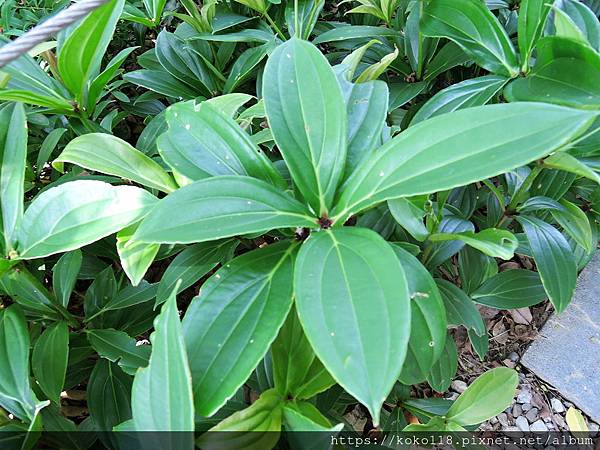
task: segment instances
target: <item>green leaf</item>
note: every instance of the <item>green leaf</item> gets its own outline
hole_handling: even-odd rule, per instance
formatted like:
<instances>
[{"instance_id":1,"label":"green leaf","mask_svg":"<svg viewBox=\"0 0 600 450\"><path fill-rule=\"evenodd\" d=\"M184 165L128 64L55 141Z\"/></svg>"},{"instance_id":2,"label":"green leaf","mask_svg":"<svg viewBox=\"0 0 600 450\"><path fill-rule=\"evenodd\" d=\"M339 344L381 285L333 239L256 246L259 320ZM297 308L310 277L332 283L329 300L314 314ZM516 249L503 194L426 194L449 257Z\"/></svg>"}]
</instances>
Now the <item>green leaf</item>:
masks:
<instances>
[{"instance_id":1,"label":"green leaf","mask_svg":"<svg viewBox=\"0 0 600 450\"><path fill-rule=\"evenodd\" d=\"M496 260L469 246L465 246L458 254L458 268L462 289L469 295L480 286L484 281L498 272L498 265Z\"/></svg>"},{"instance_id":2,"label":"green leaf","mask_svg":"<svg viewBox=\"0 0 600 450\"><path fill-rule=\"evenodd\" d=\"M116 441L115 437L109 435L113 427L131 418L131 407L130 403L132 379L129 375L125 374L116 364L111 363L105 359L100 359L96 364L90 376L87 388L87 399L90 416L94 422L97 431L103 432L103 440Z\"/></svg>"},{"instance_id":3,"label":"green leaf","mask_svg":"<svg viewBox=\"0 0 600 450\"><path fill-rule=\"evenodd\" d=\"M486 334L486 328L480 313L472 300L457 286L445 280L440 279L436 279L437 285L444 301L446 310L448 323L452 325L462 325L469 330L473 330L477 335L482 336Z\"/></svg>"},{"instance_id":4,"label":"green leaf","mask_svg":"<svg viewBox=\"0 0 600 450\"><path fill-rule=\"evenodd\" d=\"M90 133L76 138L69 143L53 164L69 162L87 169L127 179L164 192L169 193L177 189L177 185L159 164L118 137L102 133Z\"/></svg>"},{"instance_id":5,"label":"green leaf","mask_svg":"<svg viewBox=\"0 0 600 450\"><path fill-rule=\"evenodd\" d=\"M427 376L427 383L436 391L442 393L447 391L456 373L458 364L458 360L456 344L453 337L448 332L446 339L444 348L440 357L432 366Z\"/></svg>"},{"instance_id":6,"label":"green leaf","mask_svg":"<svg viewBox=\"0 0 600 450\"><path fill-rule=\"evenodd\" d=\"M276 143L285 160L293 179L301 193L317 215L324 216L332 205L336 189L344 170L347 133L345 107L344 100L334 72L323 55L313 44L293 38L280 46L269 57L264 73L263 92L268 119Z\"/></svg>"},{"instance_id":7,"label":"green leaf","mask_svg":"<svg viewBox=\"0 0 600 450\"><path fill-rule=\"evenodd\" d=\"M542 35L547 18L551 8L551 3L546 0L522 0L519 7L518 26L518 44L523 68L527 70L532 52L538 40Z\"/></svg>"},{"instance_id":8,"label":"green leaf","mask_svg":"<svg viewBox=\"0 0 600 450\"><path fill-rule=\"evenodd\" d=\"M236 60L231 69L228 77L223 89L224 94L233 92L243 83L249 79L254 72L256 72L257 68L273 47L273 43L267 43L259 46L246 49Z\"/></svg>"},{"instance_id":9,"label":"green leaf","mask_svg":"<svg viewBox=\"0 0 600 450\"><path fill-rule=\"evenodd\" d=\"M258 363L265 355L283 323L292 305L293 258L297 247L288 241L275 244L247 253L229 262L203 284L200 294L191 303L182 322L191 368L197 413L206 416L212 416L230 398L248 378Z\"/></svg>"},{"instance_id":10,"label":"green leaf","mask_svg":"<svg viewBox=\"0 0 600 450\"><path fill-rule=\"evenodd\" d=\"M62 392L66 373L69 350L69 331L65 322L58 322L47 328L38 338L33 349L32 358L32 368L33 374L40 388L45 395L56 404L60 404L60 393Z\"/></svg>"},{"instance_id":11,"label":"green leaf","mask_svg":"<svg viewBox=\"0 0 600 450\"><path fill-rule=\"evenodd\" d=\"M168 0L143 0L144 5L149 17L156 26L160 21L161 16L165 6Z\"/></svg>"},{"instance_id":12,"label":"green leaf","mask_svg":"<svg viewBox=\"0 0 600 450\"><path fill-rule=\"evenodd\" d=\"M87 107L88 111L94 111L97 104L103 94L103 90L106 86L118 73L119 69L129 55L139 47L130 47L122 50L112 58L103 71L97 76L94 79L91 83L89 89L87 101Z\"/></svg>"},{"instance_id":13,"label":"green leaf","mask_svg":"<svg viewBox=\"0 0 600 450\"><path fill-rule=\"evenodd\" d=\"M158 149L165 162L179 173L195 181L209 176L228 175L243 175L261 179L282 189L287 189L287 184L264 153L252 142L250 136L230 117L209 102L202 102L196 107L192 102L176 104L167 110L166 117L169 128L168 132L161 135L158 141Z\"/></svg>"},{"instance_id":14,"label":"green leaf","mask_svg":"<svg viewBox=\"0 0 600 450\"><path fill-rule=\"evenodd\" d=\"M260 450L273 449L280 437L282 417L282 400L275 390L271 389L262 393L258 400L248 407L231 415L197 439L196 444L199 448L206 450L238 449L251 450Z\"/></svg>"},{"instance_id":15,"label":"green leaf","mask_svg":"<svg viewBox=\"0 0 600 450\"><path fill-rule=\"evenodd\" d=\"M7 106L0 111L0 159L2 163L0 169L0 203L2 211L2 220L6 254L15 249L18 230L20 226L23 214L23 205L28 132L25 111L22 104L17 103L12 106Z\"/></svg>"},{"instance_id":16,"label":"green leaf","mask_svg":"<svg viewBox=\"0 0 600 450\"><path fill-rule=\"evenodd\" d=\"M504 89L504 96L510 101L541 101L585 109L600 109L598 98L600 74L600 55L587 45L576 40L557 36L540 38L536 50L536 65L527 77L514 80Z\"/></svg>"},{"instance_id":17,"label":"green leaf","mask_svg":"<svg viewBox=\"0 0 600 450\"><path fill-rule=\"evenodd\" d=\"M433 118L411 127L383 145L372 157L364 161L342 187L340 198L334 212L335 220L344 219L351 214L385 200L446 190L498 175L526 164L562 147L590 126L596 114L589 112L536 103L520 103L481 106L458 111ZM507 129L511 130L510 135L505 134Z\"/></svg>"},{"instance_id":18,"label":"green leaf","mask_svg":"<svg viewBox=\"0 0 600 450\"><path fill-rule=\"evenodd\" d=\"M552 226L537 218L528 216L520 216L516 218L522 226L527 236L536 266L549 299L559 313L563 311L570 302L576 286L577 268L571 248L562 234Z\"/></svg>"},{"instance_id":19,"label":"green leaf","mask_svg":"<svg viewBox=\"0 0 600 450\"><path fill-rule=\"evenodd\" d=\"M520 269L515 269L501 272L485 281L482 285L471 294L471 298L476 302L497 309L516 309L531 306L541 302L547 297L539 275L537 272Z\"/></svg>"},{"instance_id":20,"label":"green leaf","mask_svg":"<svg viewBox=\"0 0 600 450\"><path fill-rule=\"evenodd\" d=\"M295 307L290 312L277 337L271 347L273 377L275 388L284 398L290 396L295 399L308 399L326 390L336 383L316 356L305 335L298 318Z\"/></svg>"},{"instance_id":21,"label":"green leaf","mask_svg":"<svg viewBox=\"0 0 600 450\"><path fill-rule=\"evenodd\" d=\"M324 417L312 403L304 402L288 403L283 409L283 424L287 432L286 437L293 449L304 450L331 449L335 437L344 427L343 423L332 426L328 419Z\"/></svg>"},{"instance_id":22,"label":"green leaf","mask_svg":"<svg viewBox=\"0 0 600 450\"><path fill-rule=\"evenodd\" d=\"M179 281L180 283L178 289L177 294L191 286L203 277L220 263L227 259L233 252L238 243L237 241L229 240L223 241L214 241L196 244L187 248L177 255L167 268L164 273L158 286L155 305L162 304L168 297Z\"/></svg>"},{"instance_id":23,"label":"green leaf","mask_svg":"<svg viewBox=\"0 0 600 450\"><path fill-rule=\"evenodd\" d=\"M478 424L490 418L495 416L512 404L518 383L518 377L517 372L511 369L503 367L499 367L488 371L481 375L462 393L449 409L446 415L447 419L464 426Z\"/></svg>"},{"instance_id":24,"label":"green leaf","mask_svg":"<svg viewBox=\"0 0 600 450\"><path fill-rule=\"evenodd\" d=\"M317 355L333 377L345 390L368 408L375 424L379 423L381 405L391 390L400 373L406 355L410 329L410 298L404 270L391 247L376 233L368 229L347 227L314 233L302 246L296 264L294 282L298 314L307 337Z\"/></svg>"},{"instance_id":25,"label":"green leaf","mask_svg":"<svg viewBox=\"0 0 600 450\"><path fill-rule=\"evenodd\" d=\"M296 227L314 227L316 220L311 218L303 205L285 193L261 180L240 176L220 176L197 181L180 189L163 199L158 204L142 222L133 239L143 242L158 243L189 243L213 240L242 234L264 232L277 228Z\"/></svg>"},{"instance_id":26,"label":"green leaf","mask_svg":"<svg viewBox=\"0 0 600 450\"><path fill-rule=\"evenodd\" d=\"M562 198L559 202L562 207L561 209L552 209L551 213L554 218L568 235L569 235L584 249L586 253L591 253L596 248L597 242L594 238L592 231L592 226L586 214L576 205Z\"/></svg>"},{"instance_id":27,"label":"green leaf","mask_svg":"<svg viewBox=\"0 0 600 450\"><path fill-rule=\"evenodd\" d=\"M86 333L89 343L100 356L118 364L124 372L130 375L134 375L139 367L147 367L151 350L150 346L146 345L136 345L136 341L124 332L112 329L99 329L95 330L87 330Z\"/></svg>"},{"instance_id":28,"label":"green leaf","mask_svg":"<svg viewBox=\"0 0 600 450\"><path fill-rule=\"evenodd\" d=\"M71 294L73 291L82 263L82 253L79 249L63 254L53 268L52 284L54 292L57 298L64 307L68 306Z\"/></svg>"},{"instance_id":29,"label":"green leaf","mask_svg":"<svg viewBox=\"0 0 600 450\"><path fill-rule=\"evenodd\" d=\"M314 41L315 45L329 42L346 41L350 39L361 39L359 38L372 39L378 37L396 37L400 35L399 31L390 28L373 26L354 26L341 26L327 31L319 35Z\"/></svg>"},{"instance_id":30,"label":"green leaf","mask_svg":"<svg viewBox=\"0 0 600 450\"><path fill-rule=\"evenodd\" d=\"M126 0L111 0L111 1L92 12L78 24L68 37L61 47L58 56L58 69L63 83L75 97L81 106L85 105L87 91L89 84L99 72L103 56L107 49L124 6Z\"/></svg>"},{"instance_id":31,"label":"green leaf","mask_svg":"<svg viewBox=\"0 0 600 450\"><path fill-rule=\"evenodd\" d=\"M460 46L474 59L477 64L495 74L513 77L519 74L519 68L516 54L510 39L506 32L498 20L487 7L484 2L477 0L465 0L458 2L451 0L435 0L425 5L421 26L421 32L427 36L448 38Z\"/></svg>"},{"instance_id":32,"label":"green leaf","mask_svg":"<svg viewBox=\"0 0 600 450\"><path fill-rule=\"evenodd\" d=\"M565 152L557 152L545 159L543 163L546 167L557 169L578 175L587 178L600 184L600 175L584 163L573 156Z\"/></svg>"},{"instance_id":33,"label":"green leaf","mask_svg":"<svg viewBox=\"0 0 600 450\"><path fill-rule=\"evenodd\" d=\"M131 186L115 186L99 181L78 180L62 184L45 191L33 200L23 216L22 225L18 232L18 250L20 259L32 259L75 249L105 237L139 220L156 204L156 198L142 189Z\"/></svg>"},{"instance_id":34,"label":"green leaf","mask_svg":"<svg viewBox=\"0 0 600 450\"><path fill-rule=\"evenodd\" d=\"M147 271L154 260L160 248L160 244L149 244L135 241L130 243L131 239L138 227L138 224L133 224L123 229L117 233L117 250L122 268L133 285L136 286L141 282Z\"/></svg>"},{"instance_id":35,"label":"green leaf","mask_svg":"<svg viewBox=\"0 0 600 450\"><path fill-rule=\"evenodd\" d=\"M4 362L0 367L0 406L24 421L30 421L34 418L37 400L31 390L29 378L29 356L30 340L25 318L18 305L13 305L5 309L0 309L0 360Z\"/></svg>"},{"instance_id":36,"label":"green leaf","mask_svg":"<svg viewBox=\"0 0 600 450\"><path fill-rule=\"evenodd\" d=\"M390 212L394 218L412 237L421 242L426 240L430 233L423 221L426 212L417 204L420 199L399 198L387 201Z\"/></svg>"},{"instance_id":37,"label":"green leaf","mask_svg":"<svg viewBox=\"0 0 600 450\"><path fill-rule=\"evenodd\" d=\"M412 125L432 117L457 110L477 106L481 106L487 104L505 85L508 81L507 77L492 75L482 76L454 84L447 88L440 91L424 104L413 118L411 122Z\"/></svg>"},{"instance_id":38,"label":"green leaf","mask_svg":"<svg viewBox=\"0 0 600 450\"><path fill-rule=\"evenodd\" d=\"M163 70L150 70L145 69L129 72L123 75L124 80L163 95L177 99L185 99L187 100L195 98L197 94L192 88L187 85Z\"/></svg>"},{"instance_id":39,"label":"green leaf","mask_svg":"<svg viewBox=\"0 0 600 450\"><path fill-rule=\"evenodd\" d=\"M406 359L399 380L407 385L420 383L426 379L431 368L440 357L444 348L447 324L445 307L436 284L428 270L411 254L394 244L393 248L405 272L411 301L411 331Z\"/></svg>"},{"instance_id":40,"label":"green leaf","mask_svg":"<svg viewBox=\"0 0 600 450\"><path fill-rule=\"evenodd\" d=\"M570 19L583 35L586 42L597 51L600 51L600 24L594 12L584 3L577 1L568 0L559 4L560 9L566 13Z\"/></svg>"},{"instance_id":41,"label":"green leaf","mask_svg":"<svg viewBox=\"0 0 600 450\"><path fill-rule=\"evenodd\" d=\"M160 440L162 449L193 449L194 409L192 390L192 382L181 324L178 313L175 294L173 293L163 306L160 314L154 321L155 330L151 336L152 350L148 366L137 371L132 388L132 410L134 426L137 431L165 431L186 433L162 433Z\"/></svg>"},{"instance_id":42,"label":"green leaf","mask_svg":"<svg viewBox=\"0 0 600 450\"><path fill-rule=\"evenodd\" d=\"M470 231L466 231L459 233L437 233L429 236L429 240L434 242L438 241L459 240L479 250L485 254L493 257L497 257L506 260L512 259L519 244L518 240L510 231L493 228L488 228L477 233Z\"/></svg>"}]
</instances>

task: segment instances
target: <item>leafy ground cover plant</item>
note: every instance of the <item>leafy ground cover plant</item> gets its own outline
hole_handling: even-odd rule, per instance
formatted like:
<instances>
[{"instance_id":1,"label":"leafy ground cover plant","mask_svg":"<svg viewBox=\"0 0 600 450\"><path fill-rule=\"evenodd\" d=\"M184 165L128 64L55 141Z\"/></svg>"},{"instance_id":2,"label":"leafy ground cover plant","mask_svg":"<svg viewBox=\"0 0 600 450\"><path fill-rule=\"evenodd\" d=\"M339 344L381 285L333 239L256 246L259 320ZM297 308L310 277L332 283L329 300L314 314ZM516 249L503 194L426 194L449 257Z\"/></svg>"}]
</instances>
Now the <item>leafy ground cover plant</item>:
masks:
<instances>
[{"instance_id":1,"label":"leafy ground cover plant","mask_svg":"<svg viewBox=\"0 0 600 450\"><path fill-rule=\"evenodd\" d=\"M466 327L473 348L483 359L490 343L477 304L500 309L524 308L548 299L559 313L570 303L578 271L591 259L597 246L598 182L598 24L595 5L568 0L551 7L535 0L521 1L518 10L503 2L449 1L358 2L341 11L318 1L217 3L171 5L113 0L59 36L55 53L50 46L40 57L26 55L0 72L6 81L0 95L0 199L2 208L0 344L0 407L2 428L19 448L34 445L40 431L90 431L52 445L85 449L97 440L110 449L155 446L132 431L188 431L160 436L162 448L327 448L331 436L343 430L347 406L358 402L368 411L372 426L387 431L468 431L510 405L518 382L515 371L499 367L479 376L456 401L416 397L410 386L426 383L438 393L447 390L457 370L457 351L451 328ZM110 48L119 21L156 39L150 48ZM88 415L64 417L70 391L86 390ZM281 431L319 431L311 444ZM500 272L501 261L527 261L530 265ZM138 68L124 64L136 50ZM410 413L419 423L409 425L403 413Z\"/></svg>"}]
</instances>

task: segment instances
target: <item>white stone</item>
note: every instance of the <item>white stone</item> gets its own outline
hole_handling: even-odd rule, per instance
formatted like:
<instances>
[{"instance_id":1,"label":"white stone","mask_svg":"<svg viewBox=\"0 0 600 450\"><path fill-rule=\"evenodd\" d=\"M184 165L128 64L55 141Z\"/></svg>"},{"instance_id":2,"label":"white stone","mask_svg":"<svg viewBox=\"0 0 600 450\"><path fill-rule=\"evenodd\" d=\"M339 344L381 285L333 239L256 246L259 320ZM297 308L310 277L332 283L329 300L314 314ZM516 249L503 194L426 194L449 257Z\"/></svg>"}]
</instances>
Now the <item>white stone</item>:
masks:
<instances>
[{"instance_id":1,"label":"white stone","mask_svg":"<svg viewBox=\"0 0 600 450\"><path fill-rule=\"evenodd\" d=\"M561 413L565 412L565 408L561 401L556 398L552 398L551 400L551 404L553 411L557 413Z\"/></svg>"},{"instance_id":2,"label":"white stone","mask_svg":"<svg viewBox=\"0 0 600 450\"><path fill-rule=\"evenodd\" d=\"M545 432L549 431L545 423L541 420L537 420L537 421L533 423L530 427L531 432Z\"/></svg>"},{"instance_id":3,"label":"white stone","mask_svg":"<svg viewBox=\"0 0 600 450\"><path fill-rule=\"evenodd\" d=\"M529 424L527 420L524 416L520 416L518 417L517 417L515 422L520 431L527 432L530 430Z\"/></svg>"}]
</instances>

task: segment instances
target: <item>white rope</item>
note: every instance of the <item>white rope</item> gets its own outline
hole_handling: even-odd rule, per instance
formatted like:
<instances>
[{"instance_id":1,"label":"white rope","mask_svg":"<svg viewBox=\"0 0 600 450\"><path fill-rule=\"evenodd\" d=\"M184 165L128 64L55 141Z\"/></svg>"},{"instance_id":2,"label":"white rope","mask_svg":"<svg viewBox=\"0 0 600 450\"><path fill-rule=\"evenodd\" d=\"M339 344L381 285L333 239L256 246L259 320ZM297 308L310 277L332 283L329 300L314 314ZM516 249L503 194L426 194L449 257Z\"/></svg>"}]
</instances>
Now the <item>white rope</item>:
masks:
<instances>
[{"instance_id":1,"label":"white rope","mask_svg":"<svg viewBox=\"0 0 600 450\"><path fill-rule=\"evenodd\" d=\"M63 29L75 22L97 8L108 2L108 0L81 0L42 23L36 26L21 36L0 48L0 69L33 48L38 44L47 40Z\"/></svg>"}]
</instances>

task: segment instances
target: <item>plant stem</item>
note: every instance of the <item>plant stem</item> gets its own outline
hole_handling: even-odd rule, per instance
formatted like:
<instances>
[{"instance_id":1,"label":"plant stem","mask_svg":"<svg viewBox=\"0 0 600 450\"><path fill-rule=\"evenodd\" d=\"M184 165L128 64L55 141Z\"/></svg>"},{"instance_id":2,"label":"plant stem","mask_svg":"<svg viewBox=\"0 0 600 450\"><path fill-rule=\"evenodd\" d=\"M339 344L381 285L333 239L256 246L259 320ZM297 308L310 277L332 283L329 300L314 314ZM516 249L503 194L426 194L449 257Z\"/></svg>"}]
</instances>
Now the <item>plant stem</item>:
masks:
<instances>
[{"instance_id":1,"label":"plant stem","mask_svg":"<svg viewBox=\"0 0 600 450\"><path fill-rule=\"evenodd\" d=\"M277 34L282 40L286 40L286 38L285 36L267 12L266 13L265 11L264 16L269 23L275 30Z\"/></svg>"}]
</instances>

